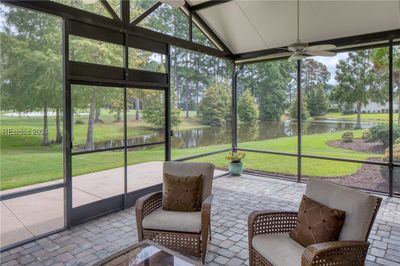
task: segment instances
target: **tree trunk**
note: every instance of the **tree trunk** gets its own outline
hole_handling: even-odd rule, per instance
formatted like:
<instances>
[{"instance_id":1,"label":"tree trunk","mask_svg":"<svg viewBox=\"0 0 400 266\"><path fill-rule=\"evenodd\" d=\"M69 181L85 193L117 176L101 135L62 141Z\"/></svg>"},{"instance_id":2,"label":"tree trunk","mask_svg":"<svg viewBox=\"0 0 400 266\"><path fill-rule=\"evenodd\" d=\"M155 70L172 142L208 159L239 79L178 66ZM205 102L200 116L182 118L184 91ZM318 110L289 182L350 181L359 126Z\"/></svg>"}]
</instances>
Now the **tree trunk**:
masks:
<instances>
[{"instance_id":1,"label":"tree trunk","mask_svg":"<svg viewBox=\"0 0 400 266\"><path fill-rule=\"evenodd\" d=\"M95 114L95 118L94 123L98 123L101 122L100 117L100 111L101 113L100 109L96 109Z\"/></svg>"},{"instance_id":2,"label":"tree trunk","mask_svg":"<svg viewBox=\"0 0 400 266\"><path fill-rule=\"evenodd\" d=\"M94 148L94 138L93 136L94 122L96 107L96 93L95 89L93 89L92 96L92 101L90 107L90 111L88 120L87 137L85 146L85 150L90 150Z\"/></svg>"},{"instance_id":3,"label":"tree trunk","mask_svg":"<svg viewBox=\"0 0 400 266\"><path fill-rule=\"evenodd\" d=\"M186 69L185 86L185 104L186 118L189 118L189 96L188 79L188 70L187 72L188 66L188 62L189 60L187 55L186 60Z\"/></svg>"},{"instance_id":4,"label":"tree trunk","mask_svg":"<svg viewBox=\"0 0 400 266\"><path fill-rule=\"evenodd\" d=\"M140 120L140 100L141 99L137 98L135 100L135 118L137 121Z\"/></svg>"},{"instance_id":5,"label":"tree trunk","mask_svg":"<svg viewBox=\"0 0 400 266\"><path fill-rule=\"evenodd\" d=\"M116 114L116 121L119 122L121 121L121 111L118 110Z\"/></svg>"},{"instance_id":6,"label":"tree trunk","mask_svg":"<svg viewBox=\"0 0 400 266\"><path fill-rule=\"evenodd\" d=\"M55 143L60 144L58 143L62 143L62 136L60 126L60 110L58 107L56 110L56 138Z\"/></svg>"},{"instance_id":7,"label":"tree trunk","mask_svg":"<svg viewBox=\"0 0 400 266\"><path fill-rule=\"evenodd\" d=\"M47 102L44 102L43 115L43 134L42 145L47 146L49 145L48 134L48 109Z\"/></svg>"},{"instance_id":8,"label":"tree trunk","mask_svg":"<svg viewBox=\"0 0 400 266\"><path fill-rule=\"evenodd\" d=\"M362 105L361 103L357 103L357 121L356 128L359 129L361 128L361 111Z\"/></svg>"}]
</instances>

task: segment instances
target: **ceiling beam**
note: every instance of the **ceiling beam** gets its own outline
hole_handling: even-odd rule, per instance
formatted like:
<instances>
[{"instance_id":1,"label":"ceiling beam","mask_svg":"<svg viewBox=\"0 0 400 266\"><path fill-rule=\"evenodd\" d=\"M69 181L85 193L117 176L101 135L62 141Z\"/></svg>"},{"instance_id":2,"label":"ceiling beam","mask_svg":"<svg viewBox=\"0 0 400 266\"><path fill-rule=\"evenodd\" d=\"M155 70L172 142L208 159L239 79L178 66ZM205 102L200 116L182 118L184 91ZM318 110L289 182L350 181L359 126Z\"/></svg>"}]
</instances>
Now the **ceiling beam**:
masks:
<instances>
[{"instance_id":1,"label":"ceiling beam","mask_svg":"<svg viewBox=\"0 0 400 266\"><path fill-rule=\"evenodd\" d=\"M397 30L392 30L380 32L359 35L347 37L333 39L308 43L311 47L312 45L329 44L333 44L337 46L339 51L341 47L353 45L357 45L388 40L392 40L400 38L400 29L395 29ZM233 56L234 60L242 60L255 59L261 57L265 57L280 53L287 47L281 47L279 48L274 48L261 50L242 53L236 54Z\"/></svg>"},{"instance_id":2,"label":"ceiling beam","mask_svg":"<svg viewBox=\"0 0 400 266\"><path fill-rule=\"evenodd\" d=\"M100 1L103 6L113 18L115 20L119 22L121 22L121 20L114 10L106 0L100 0Z\"/></svg>"},{"instance_id":3,"label":"ceiling beam","mask_svg":"<svg viewBox=\"0 0 400 266\"><path fill-rule=\"evenodd\" d=\"M51 1L33 1L29 0L25 1L5 0L1 0L2 3L6 3L12 5L26 8L39 11L61 17L65 19L69 19L99 27L112 30L116 32L126 31L130 35L136 36L138 37L176 46L183 48L218 57L231 60L232 54L218 49L195 43L182 39L157 32L132 25L125 25L110 18L72 7Z\"/></svg>"},{"instance_id":4,"label":"ceiling beam","mask_svg":"<svg viewBox=\"0 0 400 266\"><path fill-rule=\"evenodd\" d=\"M136 25L138 24L149 15L154 11L160 6L163 4L161 2L157 2L154 4L144 12L141 14L136 18L132 21L131 25Z\"/></svg>"},{"instance_id":5,"label":"ceiling beam","mask_svg":"<svg viewBox=\"0 0 400 266\"><path fill-rule=\"evenodd\" d=\"M204 9L209 8L214 6L219 5L233 1L234 0L210 0L212 1L207 1L200 4L199 4L192 6L192 11L196 11L194 12Z\"/></svg>"},{"instance_id":6,"label":"ceiling beam","mask_svg":"<svg viewBox=\"0 0 400 266\"><path fill-rule=\"evenodd\" d=\"M233 54L230 50L215 33L201 17L201 16L194 11L193 12L193 8L189 3L188 5L187 0L184 7L192 14L193 19L195 19L199 25L199 26L203 28L216 43L219 46L224 50L224 52L228 53L229 55L233 55Z\"/></svg>"}]
</instances>

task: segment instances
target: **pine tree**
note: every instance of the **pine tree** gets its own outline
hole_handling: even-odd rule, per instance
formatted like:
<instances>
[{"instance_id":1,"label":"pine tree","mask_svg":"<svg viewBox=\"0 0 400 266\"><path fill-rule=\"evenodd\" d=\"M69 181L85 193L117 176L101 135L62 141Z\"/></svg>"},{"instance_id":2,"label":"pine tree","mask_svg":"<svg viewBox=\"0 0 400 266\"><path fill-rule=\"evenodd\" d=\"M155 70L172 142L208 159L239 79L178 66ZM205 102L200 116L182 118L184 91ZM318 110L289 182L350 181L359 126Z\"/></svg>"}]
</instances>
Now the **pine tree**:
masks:
<instances>
[{"instance_id":1,"label":"pine tree","mask_svg":"<svg viewBox=\"0 0 400 266\"><path fill-rule=\"evenodd\" d=\"M259 112L255 97L251 94L250 90L246 90L243 94L239 99L238 108L238 112L239 118L241 122L250 123L255 123L258 119Z\"/></svg>"}]
</instances>

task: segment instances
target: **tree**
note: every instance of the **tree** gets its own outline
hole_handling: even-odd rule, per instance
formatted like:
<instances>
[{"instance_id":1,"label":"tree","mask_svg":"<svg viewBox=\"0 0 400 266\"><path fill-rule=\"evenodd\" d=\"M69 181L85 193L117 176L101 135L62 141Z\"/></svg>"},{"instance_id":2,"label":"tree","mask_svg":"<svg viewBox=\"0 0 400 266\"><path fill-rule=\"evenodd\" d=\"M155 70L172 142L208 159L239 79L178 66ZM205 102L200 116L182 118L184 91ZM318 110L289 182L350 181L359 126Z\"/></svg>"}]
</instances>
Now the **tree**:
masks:
<instances>
[{"instance_id":1,"label":"tree","mask_svg":"<svg viewBox=\"0 0 400 266\"><path fill-rule=\"evenodd\" d=\"M147 92L142 92L143 106L142 110L143 118L146 122L151 124L157 128L164 128L165 124L165 114L164 95L157 91L145 91ZM180 109L176 108L174 104L171 104L171 126L178 126L181 121L179 117L180 113Z\"/></svg>"},{"instance_id":2,"label":"tree","mask_svg":"<svg viewBox=\"0 0 400 266\"><path fill-rule=\"evenodd\" d=\"M289 107L288 111L289 113L290 118L296 120L298 119L298 111L297 107L298 103L297 98ZM309 118L310 114L308 108L307 101L308 100L303 97L302 104L301 116L301 120L306 120Z\"/></svg>"},{"instance_id":3,"label":"tree","mask_svg":"<svg viewBox=\"0 0 400 266\"><path fill-rule=\"evenodd\" d=\"M253 123L257 121L258 119L258 112L259 114L258 108L255 97L251 94L250 90L246 90L243 94L239 99L238 108L238 113L240 120L240 121L248 123Z\"/></svg>"},{"instance_id":4,"label":"tree","mask_svg":"<svg viewBox=\"0 0 400 266\"><path fill-rule=\"evenodd\" d=\"M306 98L307 102L307 104L310 116L320 116L326 114L328 107L327 101L323 88L320 86L316 86L318 87L314 87L309 90Z\"/></svg>"},{"instance_id":5,"label":"tree","mask_svg":"<svg viewBox=\"0 0 400 266\"><path fill-rule=\"evenodd\" d=\"M382 75L387 75L389 66L389 48L377 48L372 51L371 55L371 59L374 65L375 70ZM395 89L394 93L397 93L399 107L397 111L398 113L398 127L400 127L400 46L393 46L393 73L394 89Z\"/></svg>"},{"instance_id":6,"label":"tree","mask_svg":"<svg viewBox=\"0 0 400 266\"><path fill-rule=\"evenodd\" d=\"M8 6L1 10L1 15L6 22L2 24L0 36L2 50L1 55L1 65L2 73L0 82L2 87L1 92L1 100L2 108L8 108L20 112L29 112L39 110L43 111L43 130L42 145L50 145L48 130L48 111L52 109L56 111L56 142L61 143L60 117L59 116L62 108L61 57L61 33L60 20L54 17L44 14L20 9L14 7Z\"/></svg>"},{"instance_id":7,"label":"tree","mask_svg":"<svg viewBox=\"0 0 400 266\"><path fill-rule=\"evenodd\" d=\"M306 97L308 109L311 116L317 116L322 115L326 113L328 108L327 97L326 99L325 94L329 91L330 87L328 84L330 77L330 73L328 70L327 66L311 58L306 58L303 63L303 67L301 69L301 85L302 91Z\"/></svg>"},{"instance_id":8,"label":"tree","mask_svg":"<svg viewBox=\"0 0 400 266\"><path fill-rule=\"evenodd\" d=\"M254 96L255 96L259 105L260 120L265 121L270 120L279 121L290 103L290 101L293 91L293 82L295 79L295 64L285 61L276 61L272 62L266 62L257 64L247 65L244 68L239 83L244 88L249 88Z\"/></svg>"},{"instance_id":9,"label":"tree","mask_svg":"<svg viewBox=\"0 0 400 266\"><path fill-rule=\"evenodd\" d=\"M338 84L334 89L335 99L340 102L355 105L357 116L357 128L361 128L361 114L362 106L365 106L371 100L382 103L385 99L387 93L384 92L385 82L376 73L370 58L371 50L361 50L363 51L351 52L350 51L348 59L340 60L337 65L336 78Z\"/></svg>"},{"instance_id":10,"label":"tree","mask_svg":"<svg viewBox=\"0 0 400 266\"><path fill-rule=\"evenodd\" d=\"M306 96L313 88L320 87L326 92L329 79L331 75L326 65L311 58L307 58L302 62L301 75L301 87Z\"/></svg>"},{"instance_id":11,"label":"tree","mask_svg":"<svg viewBox=\"0 0 400 266\"><path fill-rule=\"evenodd\" d=\"M225 83L221 83L210 86L205 93L203 98L200 104L200 108L199 112L202 120L205 124L216 127L228 124L231 122L231 116L232 118L231 109L231 98L229 85Z\"/></svg>"}]
</instances>

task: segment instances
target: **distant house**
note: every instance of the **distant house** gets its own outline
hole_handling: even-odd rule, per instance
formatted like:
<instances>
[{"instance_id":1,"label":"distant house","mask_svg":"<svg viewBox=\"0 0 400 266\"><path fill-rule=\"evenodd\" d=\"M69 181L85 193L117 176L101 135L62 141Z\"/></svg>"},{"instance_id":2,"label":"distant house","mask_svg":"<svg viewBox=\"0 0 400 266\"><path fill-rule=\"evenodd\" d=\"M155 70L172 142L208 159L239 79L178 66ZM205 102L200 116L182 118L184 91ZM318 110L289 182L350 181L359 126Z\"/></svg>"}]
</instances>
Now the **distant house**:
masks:
<instances>
[{"instance_id":1,"label":"distant house","mask_svg":"<svg viewBox=\"0 0 400 266\"><path fill-rule=\"evenodd\" d=\"M375 102L369 102L367 105L362 107L362 113L388 113L389 111L389 103L384 104L380 104ZM397 112L399 108L399 104L398 103L394 103L394 108L395 112ZM355 112L357 111L355 110L354 110Z\"/></svg>"}]
</instances>

